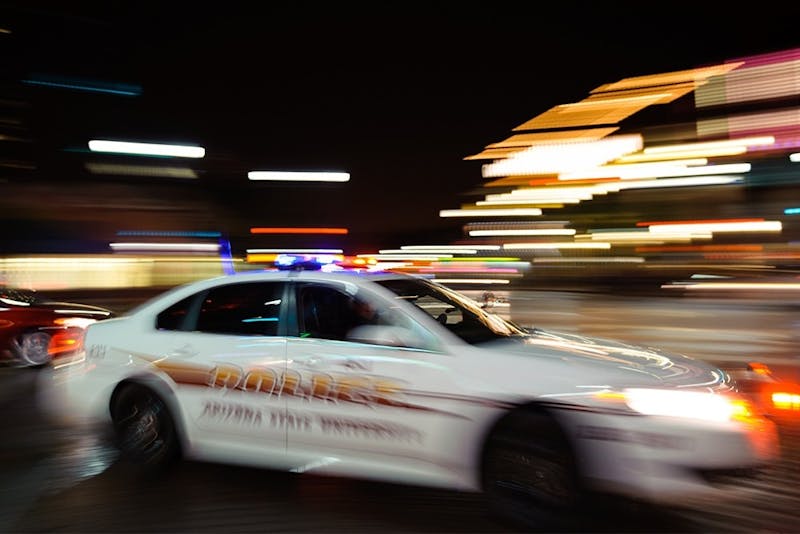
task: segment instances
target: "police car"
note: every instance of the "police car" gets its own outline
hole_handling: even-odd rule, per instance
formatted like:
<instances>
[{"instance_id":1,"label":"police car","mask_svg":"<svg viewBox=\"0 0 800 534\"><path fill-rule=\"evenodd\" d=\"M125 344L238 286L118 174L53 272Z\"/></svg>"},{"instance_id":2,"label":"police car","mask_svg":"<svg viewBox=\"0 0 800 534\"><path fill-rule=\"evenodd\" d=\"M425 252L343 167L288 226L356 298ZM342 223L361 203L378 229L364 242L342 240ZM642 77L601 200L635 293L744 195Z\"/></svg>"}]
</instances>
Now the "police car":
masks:
<instances>
[{"instance_id":1,"label":"police car","mask_svg":"<svg viewBox=\"0 0 800 534\"><path fill-rule=\"evenodd\" d=\"M479 303L426 278L398 273L286 269L229 275L172 288L122 316L89 325L81 351L54 361L49 392L60 398L46 404L60 415L112 428L122 457L144 469L161 468L180 457L310 473L354 477L483 493L493 511L526 524L552 526L574 517L574 509L599 493L675 506L699 496L718 497L733 491L737 481L721 475L754 471L780 457L776 426L741 395L726 371L695 359L618 342L522 327L485 310Z\"/></svg>"}]
</instances>

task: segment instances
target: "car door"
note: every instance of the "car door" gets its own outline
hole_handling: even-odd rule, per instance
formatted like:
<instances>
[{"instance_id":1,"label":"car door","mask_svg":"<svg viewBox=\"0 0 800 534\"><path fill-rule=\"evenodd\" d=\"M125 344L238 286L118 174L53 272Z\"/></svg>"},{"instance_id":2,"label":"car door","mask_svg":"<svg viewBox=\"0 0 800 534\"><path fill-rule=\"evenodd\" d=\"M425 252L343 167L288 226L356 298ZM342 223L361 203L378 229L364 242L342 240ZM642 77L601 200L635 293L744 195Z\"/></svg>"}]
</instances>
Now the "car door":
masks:
<instances>
[{"instance_id":1,"label":"car door","mask_svg":"<svg viewBox=\"0 0 800 534\"><path fill-rule=\"evenodd\" d=\"M450 437L469 432L472 411L477 407L463 403L464 388L451 368L453 357L439 350L435 337L407 315L398 311L397 304L343 284L319 282L296 282L294 294L296 301L298 337L287 337L287 372L297 384L294 395L287 396L287 416L299 423L288 427L288 448L293 454L306 453L311 466L324 462L351 461L363 466L372 465L381 470L417 468L422 473L426 471L425 464L436 464L444 469L453 461L451 455L459 445L450 442ZM353 300L366 300L375 311L371 324L352 316ZM355 340L361 336L347 336L348 328L379 327L385 340ZM410 334L405 340L402 335L393 339L393 332Z\"/></svg>"},{"instance_id":2,"label":"car door","mask_svg":"<svg viewBox=\"0 0 800 534\"><path fill-rule=\"evenodd\" d=\"M175 383L180 403L193 430L200 439L229 446L263 450L265 454L285 453L286 432L282 421L285 416L285 402L281 399L280 388L286 369L285 311L282 306L286 284L280 281L249 281L223 284L186 298L158 314L154 333L150 345L166 348L165 357L155 362L156 366L169 375Z\"/></svg>"}]
</instances>

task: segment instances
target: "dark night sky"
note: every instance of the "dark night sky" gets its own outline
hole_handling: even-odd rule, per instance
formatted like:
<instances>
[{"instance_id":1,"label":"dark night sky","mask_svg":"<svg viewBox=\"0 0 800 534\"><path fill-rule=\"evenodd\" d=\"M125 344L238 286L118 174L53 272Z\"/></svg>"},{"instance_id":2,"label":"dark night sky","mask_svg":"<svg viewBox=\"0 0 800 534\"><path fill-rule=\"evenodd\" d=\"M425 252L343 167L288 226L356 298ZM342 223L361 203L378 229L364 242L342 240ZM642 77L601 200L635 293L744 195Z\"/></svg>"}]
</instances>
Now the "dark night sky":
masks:
<instances>
[{"instance_id":1,"label":"dark night sky","mask_svg":"<svg viewBox=\"0 0 800 534\"><path fill-rule=\"evenodd\" d=\"M472 200L464 195L481 182L480 163L462 159L511 134L512 128L555 105L581 100L596 86L628 77L697 67L734 58L799 46L796 27L800 9L797 2L761 2L740 10L714 2L563 2L323 3L216 3L68 3L6 2L2 26L12 26L13 33L3 37L12 53L4 58L6 83L38 73L141 84L143 94L135 98L90 95L44 90L28 94L39 110L37 136L40 158L98 137L198 143L207 148L200 181L190 184L215 202L220 228L234 236L246 234L249 225L350 227L348 248L375 248L459 238L462 221L439 219L438 211ZM344 170L352 174L347 184L291 186L247 182L246 171L255 169ZM53 158L51 167L65 163Z\"/></svg>"}]
</instances>

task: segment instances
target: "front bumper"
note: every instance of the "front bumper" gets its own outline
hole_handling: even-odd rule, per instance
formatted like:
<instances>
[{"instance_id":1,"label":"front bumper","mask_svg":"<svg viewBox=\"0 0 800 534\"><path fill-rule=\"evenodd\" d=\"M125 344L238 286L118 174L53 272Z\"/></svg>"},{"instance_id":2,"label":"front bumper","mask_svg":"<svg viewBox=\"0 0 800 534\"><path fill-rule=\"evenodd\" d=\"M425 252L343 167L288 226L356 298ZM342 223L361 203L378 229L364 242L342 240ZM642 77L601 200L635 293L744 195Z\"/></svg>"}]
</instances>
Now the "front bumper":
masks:
<instances>
[{"instance_id":1,"label":"front bumper","mask_svg":"<svg viewBox=\"0 0 800 534\"><path fill-rule=\"evenodd\" d=\"M617 494L652 503L678 506L699 498L735 498L742 480L758 475L761 469L780 459L780 443L775 423L763 418L754 418L747 422L714 423L667 417L580 412L565 412L564 417L570 420L571 436L578 457L580 470L588 489Z\"/></svg>"}]
</instances>

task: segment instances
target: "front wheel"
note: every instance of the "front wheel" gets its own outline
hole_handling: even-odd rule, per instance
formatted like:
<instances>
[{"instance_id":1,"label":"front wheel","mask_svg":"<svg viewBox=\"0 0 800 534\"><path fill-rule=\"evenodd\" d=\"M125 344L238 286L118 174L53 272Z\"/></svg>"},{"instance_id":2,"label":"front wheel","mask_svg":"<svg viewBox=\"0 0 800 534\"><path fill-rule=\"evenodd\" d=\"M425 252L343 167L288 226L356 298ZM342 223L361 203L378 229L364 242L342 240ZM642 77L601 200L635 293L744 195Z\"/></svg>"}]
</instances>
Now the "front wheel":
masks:
<instances>
[{"instance_id":1,"label":"front wheel","mask_svg":"<svg viewBox=\"0 0 800 534\"><path fill-rule=\"evenodd\" d=\"M557 424L547 415L531 412L510 413L498 426L488 442L483 462L483 488L491 511L502 518L530 529L556 530L575 526L575 510L581 495L574 458L569 443Z\"/></svg>"},{"instance_id":2,"label":"front wheel","mask_svg":"<svg viewBox=\"0 0 800 534\"><path fill-rule=\"evenodd\" d=\"M178 456L180 449L176 427L166 404L156 393L147 387L132 384L124 386L113 398L111 409L115 441L123 459L148 471L153 471L167 467Z\"/></svg>"}]
</instances>

